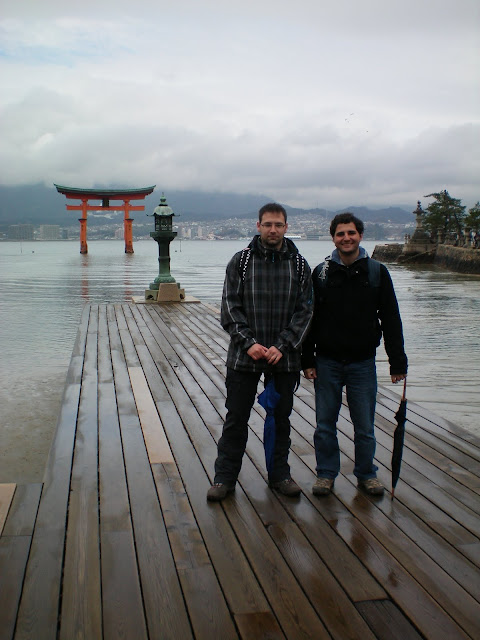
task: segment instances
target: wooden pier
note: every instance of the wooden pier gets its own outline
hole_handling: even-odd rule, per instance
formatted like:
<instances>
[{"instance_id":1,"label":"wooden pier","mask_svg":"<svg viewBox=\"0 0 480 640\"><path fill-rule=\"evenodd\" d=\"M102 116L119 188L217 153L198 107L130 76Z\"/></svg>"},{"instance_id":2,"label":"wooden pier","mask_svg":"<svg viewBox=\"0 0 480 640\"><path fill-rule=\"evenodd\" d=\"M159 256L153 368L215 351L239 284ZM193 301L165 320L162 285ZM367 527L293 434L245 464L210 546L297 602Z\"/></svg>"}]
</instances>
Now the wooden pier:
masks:
<instances>
[{"instance_id":1,"label":"wooden pier","mask_svg":"<svg viewBox=\"0 0 480 640\"><path fill-rule=\"evenodd\" d=\"M315 498L310 491L315 478L313 385L304 378L295 398L290 459L292 474L304 491L298 500L279 496L267 487L262 439L264 412L257 402L252 413L247 451L236 491L221 504L206 502L225 410L224 366L228 337L219 325L217 310L201 303L162 305L148 304L89 305L84 310L68 373L62 407L43 483L24 485L0 485L0 639L65 640L222 639L414 639L451 640L480 637L480 440L410 402L402 470L393 503L388 495L375 499L358 492L353 474L353 441L347 406L343 406L338 426L343 468L331 497ZM400 398L383 387L379 393L376 422L378 477L389 487L394 414Z\"/></svg>"}]
</instances>

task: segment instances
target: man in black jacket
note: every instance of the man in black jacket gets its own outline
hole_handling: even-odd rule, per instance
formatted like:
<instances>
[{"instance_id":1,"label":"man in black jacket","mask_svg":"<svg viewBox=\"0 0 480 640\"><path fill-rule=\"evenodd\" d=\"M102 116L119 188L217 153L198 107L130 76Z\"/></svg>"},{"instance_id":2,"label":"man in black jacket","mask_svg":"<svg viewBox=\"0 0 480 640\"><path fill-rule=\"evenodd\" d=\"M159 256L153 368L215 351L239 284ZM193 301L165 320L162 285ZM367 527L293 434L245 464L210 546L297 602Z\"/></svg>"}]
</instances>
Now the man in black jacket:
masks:
<instances>
[{"instance_id":1,"label":"man in black jacket","mask_svg":"<svg viewBox=\"0 0 480 640\"><path fill-rule=\"evenodd\" d=\"M310 268L291 240L284 238L288 227L285 208L275 203L270 203L260 209L257 227L260 234L254 237L248 248L235 254L227 266L221 309L221 324L230 335L230 343L227 356L226 399L227 414L218 446L214 483L207 493L208 501L221 501L234 489L241 466L248 435L248 421L262 373L273 376L275 387L281 397L275 409L276 434L272 468L269 472L269 484L284 495L295 496L300 495L300 487L291 479L288 458L290 442L290 415L293 405L293 396L301 367L301 344L306 335L313 311L313 300Z\"/></svg>"},{"instance_id":2,"label":"man in black jacket","mask_svg":"<svg viewBox=\"0 0 480 640\"><path fill-rule=\"evenodd\" d=\"M302 351L302 367L306 378L314 381L316 394L316 428L314 436L317 479L313 487L313 495L329 495L340 470L340 457L336 426L342 399L342 390L345 385L351 419L354 427L355 459L354 473L357 478L358 486L371 495L383 495L384 487L376 477L377 466L373 463L376 445L374 427L377 386L375 354L383 333L385 347L389 361L392 382L396 383L407 376L407 359L404 349L402 324L391 278L385 266L371 259L360 245L364 229L363 222L350 213L336 215L329 228L336 248L327 260L315 268L313 275L315 305L313 321Z\"/></svg>"}]
</instances>

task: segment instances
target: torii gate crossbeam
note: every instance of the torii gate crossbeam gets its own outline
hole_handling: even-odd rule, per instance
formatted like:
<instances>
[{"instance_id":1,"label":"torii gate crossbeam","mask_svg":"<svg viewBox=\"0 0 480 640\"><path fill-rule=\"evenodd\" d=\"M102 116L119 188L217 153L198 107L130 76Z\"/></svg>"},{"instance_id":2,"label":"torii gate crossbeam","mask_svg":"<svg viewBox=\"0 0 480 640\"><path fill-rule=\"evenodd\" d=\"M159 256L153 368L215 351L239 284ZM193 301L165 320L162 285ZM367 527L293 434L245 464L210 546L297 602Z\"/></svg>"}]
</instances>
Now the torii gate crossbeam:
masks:
<instances>
[{"instance_id":1,"label":"torii gate crossbeam","mask_svg":"<svg viewBox=\"0 0 480 640\"><path fill-rule=\"evenodd\" d=\"M101 209L105 211L124 211L124 229L125 253L134 253L133 244L132 224L133 220L130 216L130 211L143 211L145 208L144 204L135 206L130 204L130 200L142 200L148 195L152 193L156 185L135 189L85 189L63 186L54 184L58 192L63 194L69 199L74 199L81 200L81 204L77 205L66 205L67 210L76 211L81 211L80 226L80 254L88 254L87 237L87 215L88 211L97 211ZM100 205L92 205L88 204L89 200L99 200L103 203ZM123 201L123 205L110 206L110 200L117 201Z\"/></svg>"}]
</instances>

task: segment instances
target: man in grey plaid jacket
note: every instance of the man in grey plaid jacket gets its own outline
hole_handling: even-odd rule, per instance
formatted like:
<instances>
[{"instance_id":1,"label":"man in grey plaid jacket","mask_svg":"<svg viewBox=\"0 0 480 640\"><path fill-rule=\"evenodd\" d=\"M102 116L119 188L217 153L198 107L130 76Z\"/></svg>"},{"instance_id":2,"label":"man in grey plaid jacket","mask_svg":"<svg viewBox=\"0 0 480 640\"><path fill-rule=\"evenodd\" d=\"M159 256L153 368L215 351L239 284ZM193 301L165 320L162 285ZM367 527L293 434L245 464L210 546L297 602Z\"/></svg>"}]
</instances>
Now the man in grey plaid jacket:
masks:
<instances>
[{"instance_id":1,"label":"man in grey plaid jacket","mask_svg":"<svg viewBox=\"0 0 480 640\"><path fill-rule=\"evenodd\" d=\"M221 315L222 326L230 335L230 344L227 356L226 401L227 414L218 446L214 483L207 493L207 500L222 501L235 487L248 437L248 422L261 373L273 376L276 390L281 396L275 410L276 434L272 468L269 472L269 485L286 496L298 496L301 490L291 477L288 456L290 444L290 416L293 405L293 395L299 380L301 345L307 333L313 313L312 285L310 268L292 241L284 237L288 228L286 211L280 204L270 203L260 208L257 229L259 234L254 237L248 248L235 254L227 266L222 302Z\"/></svg>"}]
</instances>

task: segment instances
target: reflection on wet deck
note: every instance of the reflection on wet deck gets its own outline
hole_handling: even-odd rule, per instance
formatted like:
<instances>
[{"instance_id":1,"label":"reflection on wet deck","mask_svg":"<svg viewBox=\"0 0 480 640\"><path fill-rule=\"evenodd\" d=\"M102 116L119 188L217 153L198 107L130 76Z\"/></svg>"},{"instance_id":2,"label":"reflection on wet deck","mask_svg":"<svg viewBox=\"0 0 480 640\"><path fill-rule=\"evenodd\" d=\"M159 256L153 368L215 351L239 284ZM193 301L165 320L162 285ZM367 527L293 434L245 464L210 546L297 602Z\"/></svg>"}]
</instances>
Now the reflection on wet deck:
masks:
<instances>
[{"instance_id":1,"label":"reflection on wet deck","mask_svg":"<svg viewBox=\"0 0 480 640\"><path fill-rule=\"evenodd\" d=\"M224 364L227 342L215 309L200 303L167 305L93 305L85 307L69 369L62 408L43 484L0 486L0 638L134 638L295 638L432 638L477 638L480 633L480 443L474 436L410 403L402 471L394 503L387 495L377 500L358 493L352 471L353 442L348 410L344 405L338 427L343 466L333 495L319 500L311 494L315 464L313 452L314 399L312 385L303 379L295 400L290 461L293 475L304 491L299 499L288 499L270 492L266 481L262 437L264 416L258 404L252 414L246 455L236 492L221 504L207 504L205 495L211 479L224 413ZM381 387L377 404L377 459L380 479L389 487L391 447L398 396Z\"/></svg>"}]
</instances>

